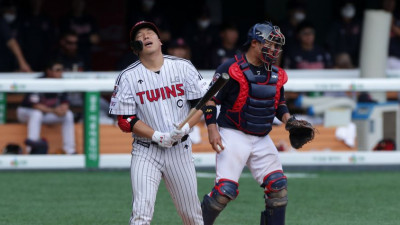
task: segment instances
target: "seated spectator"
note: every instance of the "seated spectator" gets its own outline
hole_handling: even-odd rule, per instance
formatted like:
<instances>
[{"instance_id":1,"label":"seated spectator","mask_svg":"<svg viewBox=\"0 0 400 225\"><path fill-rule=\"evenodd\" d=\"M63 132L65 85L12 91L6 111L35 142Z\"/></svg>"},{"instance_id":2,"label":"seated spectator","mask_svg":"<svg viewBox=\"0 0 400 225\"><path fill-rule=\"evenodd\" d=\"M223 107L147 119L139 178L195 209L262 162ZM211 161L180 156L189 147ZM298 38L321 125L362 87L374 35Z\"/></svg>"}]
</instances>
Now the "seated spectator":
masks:
<instances>
[{"instance_id":1,"label":"seated spectator","mask_svg":"<svg viewBox=\"0 0 400 225\"><path fill-rule=\"evenodd\" d=\"M139 59L137 55L133 54L132 51L128 51L123 54L121 58L118 59L115 66L115 70L120 71L124 70L126 68L130 65L135 62Z\"/></svg>"},{"instance_id":2,"label":"seated spectator","mask_svg":"<svg viewBox=\"0 0 400 225\"><path fill-rule=\"evenodd\" d=\"M361 22L356 16L356 8L353 1L346 0L340 10L340 19L334 22L327 36L327 45L329 50L335 59L337 54L342 53L346 53L350 56L352 61L354 65L358 66L358 60L360 48L361 36Z\"/></svg>"},{"instance_id":3,"label":"seated spectator","mask_svg":"<svg viewBox=\"0 0 400 225\"><path fill-rule=\"evenodd\" d=\"M75 32L71 31L70 31L63 34L59 42L59 47L58 51L55 56L55 58L61 62L64 68L64 71L70 71L74 72L83 71L88 69L82 56L80 55L78 45L78 40L79 40L78 36Z\"/></svg>"},{"instance_id":4,"label":"seated spectator","mask_svg":"<svg viewBox=\"0 0 400 225\"><path fill-rule=\"evenodd\" d=\"M400 16L398 12L397 10L396 12L396 0L382 0L382 8L387 12L392 14L392 21L390 29L389 53L389 56L387 61L387 65L388 69L399 69L400 67Z\"/></svg>"},{"instance_id":5,"label":"seated spectator","mask_svg":"<svg viewBox=\"0 0 400 225\"><path fill-rule=\"evenodd\" d=\"M31 153L31 146L40 145L43 141L40 136L40 133L42 124L51 124L60 123L62 124L63 146L63 151L67 154L75 154L75 146L74 125L73 114L70 110L66 93L30 93L25 95L23 102L17 109L17 116L19 121L28 125L28 135L26 143L28 143L27 149L27 153ZM50 61L45 69L44 74L41 78L48 79L50 78L55 79L61 78L63 69L62 63L58 61Z\"/></svg>"},{"instance_id":6,"label":"seated spectator","mask_svg":"<svg viewBox=\"0 0 400 225\"><path fill-rule=\"evenodd\" d=\"M63 64L63 70L69 72L80 72L84 71L88 69L82 56L80 55L78 45L78 36L74 31L70 31L63 34L59 42L59 48L57 52L54 57L56 59ZM67 93L69 101L70 106L74 109L81 109L83 106L83 93L72 92ZM78 110L73 110L74 114L74 121L77 122L82 119L82 113Z\"/></svg>"},{"instance_id":7,"label":"seated spectator","mask_svg":"<svg viewBox=\"0 0 400 225\"><path fill-rule=\"evenodd\" d=\"M181 58L183 58L189 60L191 59L191 52L189 46L188 46L183 38L178 38L174 40L168 45L167 54Z\"/></svg>"},{"instance_id":8,"label":"seated spectator","mask_svg":"<svg viewBox=\"0 0 400 225\"><path fill-rule=\"evenodd\" d=\"M218 29L215 25L211 23L211 16L209 8L206 5L201 8L197 14L195 23L189 23L185 31L185 40L187 40L192 52L192 63L199 69L211 69L209 48L210 49L216 44L218 36Z\"/></svg>"},{"instance_id":9,"label":"seated spectator","mask_svg":"<svg viewBox=\"0 0 400 225\"><path fill-rule=\"evenodd\" d=\"M8 1L3 1L0 6L0 72L13 72L17 70L24 72L33 72L30 66L27 62L19 44L16 38L16 34L11 30L10 24L14 22L16 18L16 10L15 6L12 2Z\"/></svg>"},{"instance_id":10,"label":"seated spectator","mask_svg":"<svg viewBox=\"0 0 400 225\"><path fill-rule=\"evenodd\" d=\"M286 16L282 21L279 26L282 32L285 36L285 44L283 53L285 53L286 48L289 48L293 46L297 41L296 36L296 32L298 25L306 19L306 5L304 1L298 0L289 0L287 3L287 12Z\"/></svg>"},{"instance_id":11,"label":"seated spectator","mask_svg":"<svg viewBox=\"0 0 400 225\"><path fill-rule=\"evenodd\" d=\"M98 27L96 19L85 11L86 5L86 0L74 0L70 3L72 4L72 8L70 12L60 20L60 27L61 33L72 31L76 33L78 37L78 50L84 61L87 68L91 68L92 51L92 47L100 43L100 37L98 33Z\"/></svg>"},{"instance_id":12,"label":"seated spectator","mask_svg":"<svg viewBox=\"0 0 400 225\"><path fill-rule=\"evenodd\" d=\"M354 69L354 66L351 58L349 54L345 52L340 52L342 53L337 53L334 58L334 68L337 69Z\"/></svg>"},{"instance_id":13,"label":"seated spectator","mask_svg":"<svg viewBox=\"0 0 400 225\"><path fill-rule=\"evenodd\" d=\"M55 29L52 21L46 14L42 12L42 0L29 0L29 10L27 14L21 15L20 24L18 30L18 39L21 45L22 50L25 56L27 61L31 67L35 71L41 71L44 67L50 56L53 47L55 47Z\"/></svg>"},{"instance_id":14,"label":"seated spectator","mask_svg":"<svg viewBox=\"0 0 400 225\"><path fill-rule=\"evenodd\" d=\"M332 60L330 54L321 47L315 43L315 27L310 23L305 21L298 25L297 35L299 42L293 48L289 49L284 62L285 68L294 69L324 69L332 67Z\"/></svg>"},{"instance_id":15,"label":"seated spectator","mask_svg":"<svg viewBox=\"0 0 400 225\"><path fill-rule=\"evenodd\" d=\"M220 28L219 36L221 40L220 44L213 48L211 58L211 69L213 69L217 68L217 67L228 59L233 58L236 53L237 55L239 51L238 49L238 45L239 33L237 28L235 24L231 23L223 23Z\"/></svg>"},{"instance_id":16,"label":"seated spectator","mask_svg":"<svg viewBox=\"0 0 400 225\"><path fill-rule=\"evenodd\" d=\"M130 30L133 25L138 21L150 21L154 23L158 27L159 31L160 39L164 45L171 40L172 35L170 29L170 20L168 16L164 13L165 11L160 4L162 1L150 0L140 0L138 1L127 1L128 7L128 29L126 30Z\"/></svg>"}]
</instances>

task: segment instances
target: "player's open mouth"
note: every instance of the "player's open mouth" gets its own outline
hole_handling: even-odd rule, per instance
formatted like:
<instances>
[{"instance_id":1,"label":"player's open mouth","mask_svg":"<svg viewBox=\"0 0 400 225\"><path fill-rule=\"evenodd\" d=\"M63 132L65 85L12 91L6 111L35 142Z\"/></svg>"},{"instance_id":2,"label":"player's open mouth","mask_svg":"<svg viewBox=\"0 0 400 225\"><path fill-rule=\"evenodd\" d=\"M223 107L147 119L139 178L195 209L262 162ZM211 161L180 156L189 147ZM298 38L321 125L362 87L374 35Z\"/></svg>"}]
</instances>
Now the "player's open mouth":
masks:
<instances>
[{"instance_id":1,"label":"player's open mouth","mask_svg":"<svg viewBox=\"0 0 400 225\"><path fill-rule=\"evenodd\" d=\"M154 43L150 42L148 42L143 45L147 46L145 47L150 46Z\"/></svg>"}]
</instances>

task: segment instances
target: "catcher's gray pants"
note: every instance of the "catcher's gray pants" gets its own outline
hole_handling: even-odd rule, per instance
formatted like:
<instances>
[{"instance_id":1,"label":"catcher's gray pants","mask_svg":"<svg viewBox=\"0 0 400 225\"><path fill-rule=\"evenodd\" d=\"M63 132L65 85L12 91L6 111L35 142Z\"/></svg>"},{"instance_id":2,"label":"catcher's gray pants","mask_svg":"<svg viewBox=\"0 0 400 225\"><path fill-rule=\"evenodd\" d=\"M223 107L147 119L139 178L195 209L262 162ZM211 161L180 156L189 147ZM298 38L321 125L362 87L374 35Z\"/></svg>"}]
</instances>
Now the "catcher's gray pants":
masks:
<instances>
[{"instance_id":1,"label":"catcher's gray pants","mask_svg":"<svg viewBox=\"0 0 400 225\"><path fill-rule=\"evenodd\" d=\"M197 193L197 182L196 173L192 156L190 139L170 148L163 148L149 142L139 141L134 142L133 147L131 165L131 178L133 193L133 200L132 215L130 221L130 225L139 225L150 224L153 216L155 202L158 189L162 178L163 179L170 194L180 217L185 225L203 225L202 213L199 199Z\"/></svg>"},{"instance_id":2,"label":"catcher's gray pants","mask_svg":"<svg viewBox=\"0 0 400 225\"><path fill-rule=\"evenodd\" d=\"M41 127L42 123L45 124L49 124L62 123L63 148L66 153L69 154L75 153L75 144L74 121L73 114L69 109L65 115L65 116L61 117L53 113L44 113L39 110L30 108L22 107L18 107L17 112L17 117L20 122L27 123L28 127L28 132L27 138L33 141L37 141L40 139Z\"/></svg>"}]
</instances>

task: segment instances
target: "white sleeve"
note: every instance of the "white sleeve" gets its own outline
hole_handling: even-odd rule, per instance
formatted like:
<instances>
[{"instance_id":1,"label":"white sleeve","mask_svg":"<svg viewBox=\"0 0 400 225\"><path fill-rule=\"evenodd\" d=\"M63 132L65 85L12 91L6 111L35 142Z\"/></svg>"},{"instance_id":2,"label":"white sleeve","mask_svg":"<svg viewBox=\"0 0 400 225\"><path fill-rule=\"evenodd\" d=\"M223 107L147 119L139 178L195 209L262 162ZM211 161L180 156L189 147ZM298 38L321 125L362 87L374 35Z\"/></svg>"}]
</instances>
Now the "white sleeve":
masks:
<instances>
[{"instance_id":1,"label":"white sleeve","mask_svg":"<svg viewBox=\"0 0 400 225\"><path fill-rule=\"evenodd\" d=\"M192 64L188 64L184 69L185 69L185 75L186 73L184 84L186 98L189 100L197 99L202 98L206 91L207 87L207 83L203 78L199 72L197 70Z\"/></svg>"},{"instance_id":2,"label":"white sleeve","mask_svg":"<svg viewBox=\"0 0 400 225\"><path fill-rule=\"evenodd\" d=\"M136 113L136 105L131 85L126 76L120 75L117 79L111 99L109 110L109 114L120 115L135 115Z\"/></svg>"}]
</instances>

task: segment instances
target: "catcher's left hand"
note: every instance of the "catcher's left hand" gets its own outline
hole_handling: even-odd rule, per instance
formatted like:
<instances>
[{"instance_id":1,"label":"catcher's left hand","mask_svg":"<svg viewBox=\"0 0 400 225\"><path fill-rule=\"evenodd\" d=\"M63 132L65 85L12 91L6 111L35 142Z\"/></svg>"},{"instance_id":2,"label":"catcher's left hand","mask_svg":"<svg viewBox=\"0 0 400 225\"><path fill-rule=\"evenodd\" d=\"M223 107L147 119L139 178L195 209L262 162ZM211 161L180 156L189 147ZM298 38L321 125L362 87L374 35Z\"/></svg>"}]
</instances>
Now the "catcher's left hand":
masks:
<instances>
[{"instance_id":1,"label":"catcher's left hand","mask_svg":"<svg viewBox=\"0 0 400 225\"><path fill-rule=\"evenodd\" d=\"M308 121L302 120L297 120L293 115L287 122L285 128L290 133L289 136L290 142L292 146L296 149L298 149L308 142L312 141L314 137L315 133L315 129Z\"/></svg>"}]
</instances>

